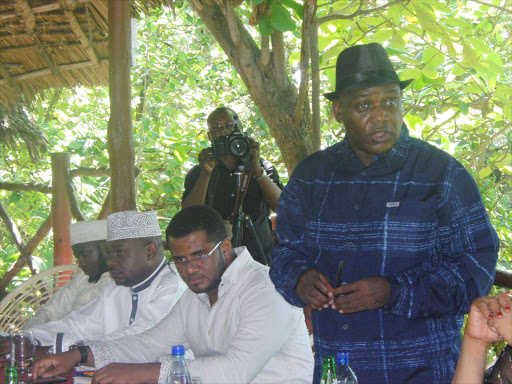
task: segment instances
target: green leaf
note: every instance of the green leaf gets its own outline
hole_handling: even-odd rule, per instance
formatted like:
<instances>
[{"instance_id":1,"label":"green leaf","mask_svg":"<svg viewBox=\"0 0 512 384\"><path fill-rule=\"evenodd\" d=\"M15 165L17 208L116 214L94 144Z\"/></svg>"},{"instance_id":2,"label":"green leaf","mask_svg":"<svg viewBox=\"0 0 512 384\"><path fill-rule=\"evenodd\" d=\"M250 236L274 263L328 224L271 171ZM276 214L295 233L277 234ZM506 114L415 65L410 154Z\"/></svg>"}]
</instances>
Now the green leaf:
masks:
<instances>
[{"instance_id":1,"label":"green leaf","mask_svg":"<svg viewBox=\"0 0 512 384\"><path fill-rule=\"evenodd\" d=\"M299 18L302 18L303 14L303 6L299 3L293 0L281 0L281 3L287 7L293 9Z\"/></svg>"},{"instance_id":2,"label":"green leaf","mask_svg":"<svg viewBox=\"0 0 512 384\"><path fill-rule=\"evenodd\" d=\"M424 3L438 11L445 13L450 13L452 12L450 8L445 4L439 1L431 0L427 0L429 1L424 1Z\"/></svg>"},{"instance_id":3,"label":"green leaf","mask_svg":"<svg viewBox=\"0 0 512 384\"><path fill-rule=\"evenodd\" d=\"M458 105L459 108L461 112L465 115L467 115L469 112L469 107L466 103L460 102Z\"/></svg>"},{"instance_id":4,"label":"green leaf","mask_svg":"<svg viewBox=\"0 0 512 384\"><path fill-rule=\"evenodd\" d=\"M481 87L474 83L472 83L463 88L466 93L472 93L479 94L483 93L483 91Z\"/></svg>"},{"instance_id":5,"label":"green leaf","mask_svg":"<svg viewBox=\"0 0 512 384\"><path fill-rule=\"evenodd\" d=\"M432 67L432 68L436 68L442 64L445 60L445 55L440 52L436 49L430 46L424 50L423 55L423 60L426 65Z\"/></svg>"},{"instance_id":6,"label":"green leaf","mask_svg":"<svg viewBox=\"0 0 512 384\"><path fill-rule=\"evenodd\" d=\"M418 68L408 68L400 73L399 77L404 80L407 79L415 79L419 78L422 74L420 69Z\"/></svg>"},{"instance_id":7,"label":"green leaf","mask_svg":"<svg viewBox=\"0 0 512 384\"><path fill-rule=\"evenodd\" d=\"M491 175L492 171L491 167L485 167L480 170L478 176L479 174L479 179L484 179L490 175Z\"/></svg>"},{"instance_id":8,"label":"green leaf","mask_svg":"<svg viewBox=\"0 0 512 384\"><path fill-rule=\"evenodd\" d=\"M468 72L460 65L456 64L454 64L452 68L451 73L456 76L461 76Z\"/></svg>"},{"instance_id":9,"label":"green leaf","mask_svg":"<svg viewBox=\"0 0 512 384\"><path fill-rule=\"evenodd\" d=\"M264 15L261 19L258 25L259 30L262 35L265 36L270 36L274 30L270 18L266 15Z\"/></svg>"},{"instance_id":10,"label":"green leaf","mask_svg":"<svg viewBox=\"0 0 512 384\"><path fill-rule=\"evenodd\" d=\"M478 56L474 50L464 41L462 42L463 46L463 50L464 64L468 66L474 66L479 62L478 57Z\"/></svg>"},{"instance_id":11,"label":"green leaf","mask_svg":"<svg viewBox=\"0 0 512 384\"><path fill-rule=\"evenodd\" d=\"M421 71L424 76L430 79L436 79L439 77L439 73L434 68L427 66L428 67L424 67Z\"/></svg>"},{"instance_id":12,"label":"green leaf","mask_svg":"<svg viewBox=\"0 0 512 384\"><path fill-rule=\"evenodd\" d=\"M403 13L404 9L403 5L399 4L397 4L388 8L387 13L389 18L393 19L394 24L398 25L400 22L401 17Z\"/></svg>"},{"instance_id":13,"label":"green leaf","mask_svg":"<svg viewBox=\"0 0 512 384\"><path fill-rule=\"evenodd\" d=\"M296 30L296 25L291 17L290 13L277 2L272 2L272 8L271 25L276 29L282 32L291 31Z\"/></svg>"},{"instance_id":14,"label":"green leaf","mask_svg":"<svg viewBox=\"0 0 512 384\"><path fill-rule=\"evenodd\" d=\"M377 31L372 37L372 41L374 42L383 43L388 41L392 38L393 32L391 29L384 29L382 28Z\"/></svg>"},{"instance_id":15,"label":"green leaf","mask_svg":"<svg viewBox=\"0 0 512 384\"><path fill-rule=\"evenodd\" d=\"M393 47L401 50L405 50L406 46L406 44L400 33L399 33L396 31L395 30L392 36L391 43L392 48Z\"/></svg>"}]
</instances>

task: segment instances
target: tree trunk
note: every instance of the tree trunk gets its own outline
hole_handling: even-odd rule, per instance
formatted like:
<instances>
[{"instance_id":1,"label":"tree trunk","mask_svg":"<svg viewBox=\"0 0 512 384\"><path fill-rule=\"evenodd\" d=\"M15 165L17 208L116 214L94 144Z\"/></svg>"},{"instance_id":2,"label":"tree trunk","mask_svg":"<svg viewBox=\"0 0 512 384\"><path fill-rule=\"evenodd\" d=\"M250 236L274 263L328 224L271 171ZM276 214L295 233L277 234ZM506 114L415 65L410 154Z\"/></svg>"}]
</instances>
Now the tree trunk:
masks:
<instances>
[{"instance_id":1,"label":"tree trunk","mask_svg":"<svg viewBox=\"0 0 512 384\"><path fill-rule=\"evenodd\" d=\"M108 5L109 16L108 20L109 30L109 90L111 113L108 125L108 148L111 173L111 206L113 212L136 209L135 171L131 111L130 62L130 2L123 0L109 0Z\"/></svg>"},{"instance_id":2,"label":"tree trunk","mask_svg":"<svg viewBox=\"0 0 512 384\"><path fill-rule=\"evenodd\" d=\"M270 61L261 59L261 51L230 6L222 9L217 5L195 0L190 2L193 7L222 48L238 72L247 87L252 99L260 111L277 143L289 174L303 158L312 152L311 127L311 119L308 98L304 98L303 106L297 109L298 95L297 90L286 74L282 36L272 36L272 57ZM296 119L296 109L301 111L301 118Z\"/></svg>"}]
</instances>

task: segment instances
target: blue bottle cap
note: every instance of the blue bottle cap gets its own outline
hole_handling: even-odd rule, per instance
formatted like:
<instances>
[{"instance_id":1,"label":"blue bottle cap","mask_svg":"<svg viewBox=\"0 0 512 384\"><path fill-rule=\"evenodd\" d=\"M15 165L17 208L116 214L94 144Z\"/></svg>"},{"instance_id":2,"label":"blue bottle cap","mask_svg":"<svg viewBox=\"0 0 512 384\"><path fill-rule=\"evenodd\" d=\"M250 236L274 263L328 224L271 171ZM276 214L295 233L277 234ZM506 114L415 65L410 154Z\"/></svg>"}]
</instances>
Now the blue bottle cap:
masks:
<instances>
[{"instance_id":1,"label":"blue bottle cap","mask_svg":"<svg viewBox=\"0 0 512 384\"><path fill-rule=\"evenodd\" d=\"M184 352L185 350L183 345L179 345L175 346L172 346L172 355L174 356L178 355L176 356L184 355Z\"/></svg>"},{"instance_id":2,"label":"blue bottle cap","mask_svg":"<svg viewBox=\"0 0 512 384\"><path fill-rule=\"evenodd\" d=\"M336 355L336 363L341 364L348 364L349 362L349 352L337 352Z\"/></svg>"}]
</instances>

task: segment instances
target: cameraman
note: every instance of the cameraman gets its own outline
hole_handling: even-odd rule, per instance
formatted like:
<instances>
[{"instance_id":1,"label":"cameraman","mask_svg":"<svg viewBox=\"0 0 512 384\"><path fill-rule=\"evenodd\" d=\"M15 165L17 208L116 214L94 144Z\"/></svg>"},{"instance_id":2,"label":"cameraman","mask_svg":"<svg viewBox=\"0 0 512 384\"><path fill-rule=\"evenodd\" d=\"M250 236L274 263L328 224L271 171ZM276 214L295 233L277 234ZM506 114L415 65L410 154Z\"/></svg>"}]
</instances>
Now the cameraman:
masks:
<instances>
[{"instance_id":1,"label":"cameraman","mask_svg":"<svg viewBox=\"0 0 512 384\"><path fill-rule=\"evenodd\" d=\"M198 157L199 164L193 167L188 173L185 180L185 189L182 199L182 208L194 205L206 204L217 210L225 220L229 220L234 213L238 186L235 171L240 161L230 154L220 156L216 160L211 147L202 150ZM259 158L259 143L248 137L250 144L250 164L245 165L245 174L253 171L243 200L242 209L245 214L251 217L257 236L267 260L270 261L273 242L269 217L270 209L276 211L279 197L283 188L276 170L269 161ZM212 143L221 135L231 134L238 125L238 116L232 109L221 107L214 110L208 117L208 137ZM244 229L242 242L249 250L254 259L265 264L248 229Z\"/></svg>"}]
</instances>

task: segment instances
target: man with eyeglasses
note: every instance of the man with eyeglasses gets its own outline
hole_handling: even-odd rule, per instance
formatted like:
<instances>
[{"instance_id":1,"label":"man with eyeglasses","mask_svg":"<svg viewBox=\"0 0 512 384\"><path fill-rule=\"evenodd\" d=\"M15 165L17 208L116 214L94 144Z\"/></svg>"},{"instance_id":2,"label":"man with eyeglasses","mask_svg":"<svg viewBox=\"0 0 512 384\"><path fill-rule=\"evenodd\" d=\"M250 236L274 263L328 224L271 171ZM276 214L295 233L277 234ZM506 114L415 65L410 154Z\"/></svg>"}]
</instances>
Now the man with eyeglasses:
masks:
<instances>
[{"instance_id":1,"label":"man with eyeglasses","mask_svg":"<svg viewBox=\"0 0 512 384\"><path fill-rule=\"evenodd\" d=\"M99 298L60 320L29 328L41 346L52 346L55 354L78 346L81 340L91 339L112 340L123 336L137 334L154 326L170 311L186 289L185 285L169 265L163 254L162 236L155 212L124 211L111 214L107 218L107 237L106 246L107 264L113 282L106 286Z\"/></svg>"},{"instance_id":2,"label":"man with eyeglasses","mask_svg":"<svg viewBox=\"0 0 512 384\"><path fill-rule=\"evenodd\" d=\"M169 354L173 345L183 345L194 354L195 358L189 365L191 376L199 378L205 383L311 383L313 371L313 357L302 311L288 304L275 289L268 275L268 267L255 262L245 247L233 249L221 216L213 209L204 205L185 208L172 219L166 231L166 235L170 250L179 273L189 288L170 313L155 327L141 334L108 342L92 341L87 343L87 365L95 364L97 370L93 379L95 383L166 383L171 361ZM68 371L81 360L78 351L71 351L61 355L47 357L34 366L34 377L53 375Z\"/></svg>"},{"instance_id":3,"label":"man with eyeglasses","mask_svg":"<svg viewBox=\"0 0 512 384\"><path fill-rule=\"evenodd\" d=\"M242 208L243 212L251 218L265 257L261 255L256 244L249 231L244 231L241 244L246 246L256 260L264 264L270 260L273 243L271 223L269 219L270 209L275 212L277 208L277 203L283 186L280 181L278 173L272 164L266 160L260 158L259 151L259 143L248 137L251 146L250 153L250 165L246 167L246 175L251 172L245 194L238 193L238 186L236 173L237 159L231 155L223 155L216 158L211 147L202 150L198 157L199 164L193 167L188 173L185 180L185 189L182 199L182 207L204 204L212 207L220 213L224 220L230 220L237 211L237 200L243 199ZM208 137L212 143L221 135L231 134L236 127L240 128L238 116L231 108L221 107L214 110L207 118L208 130Z\"/></svg>"}]
</instances>

